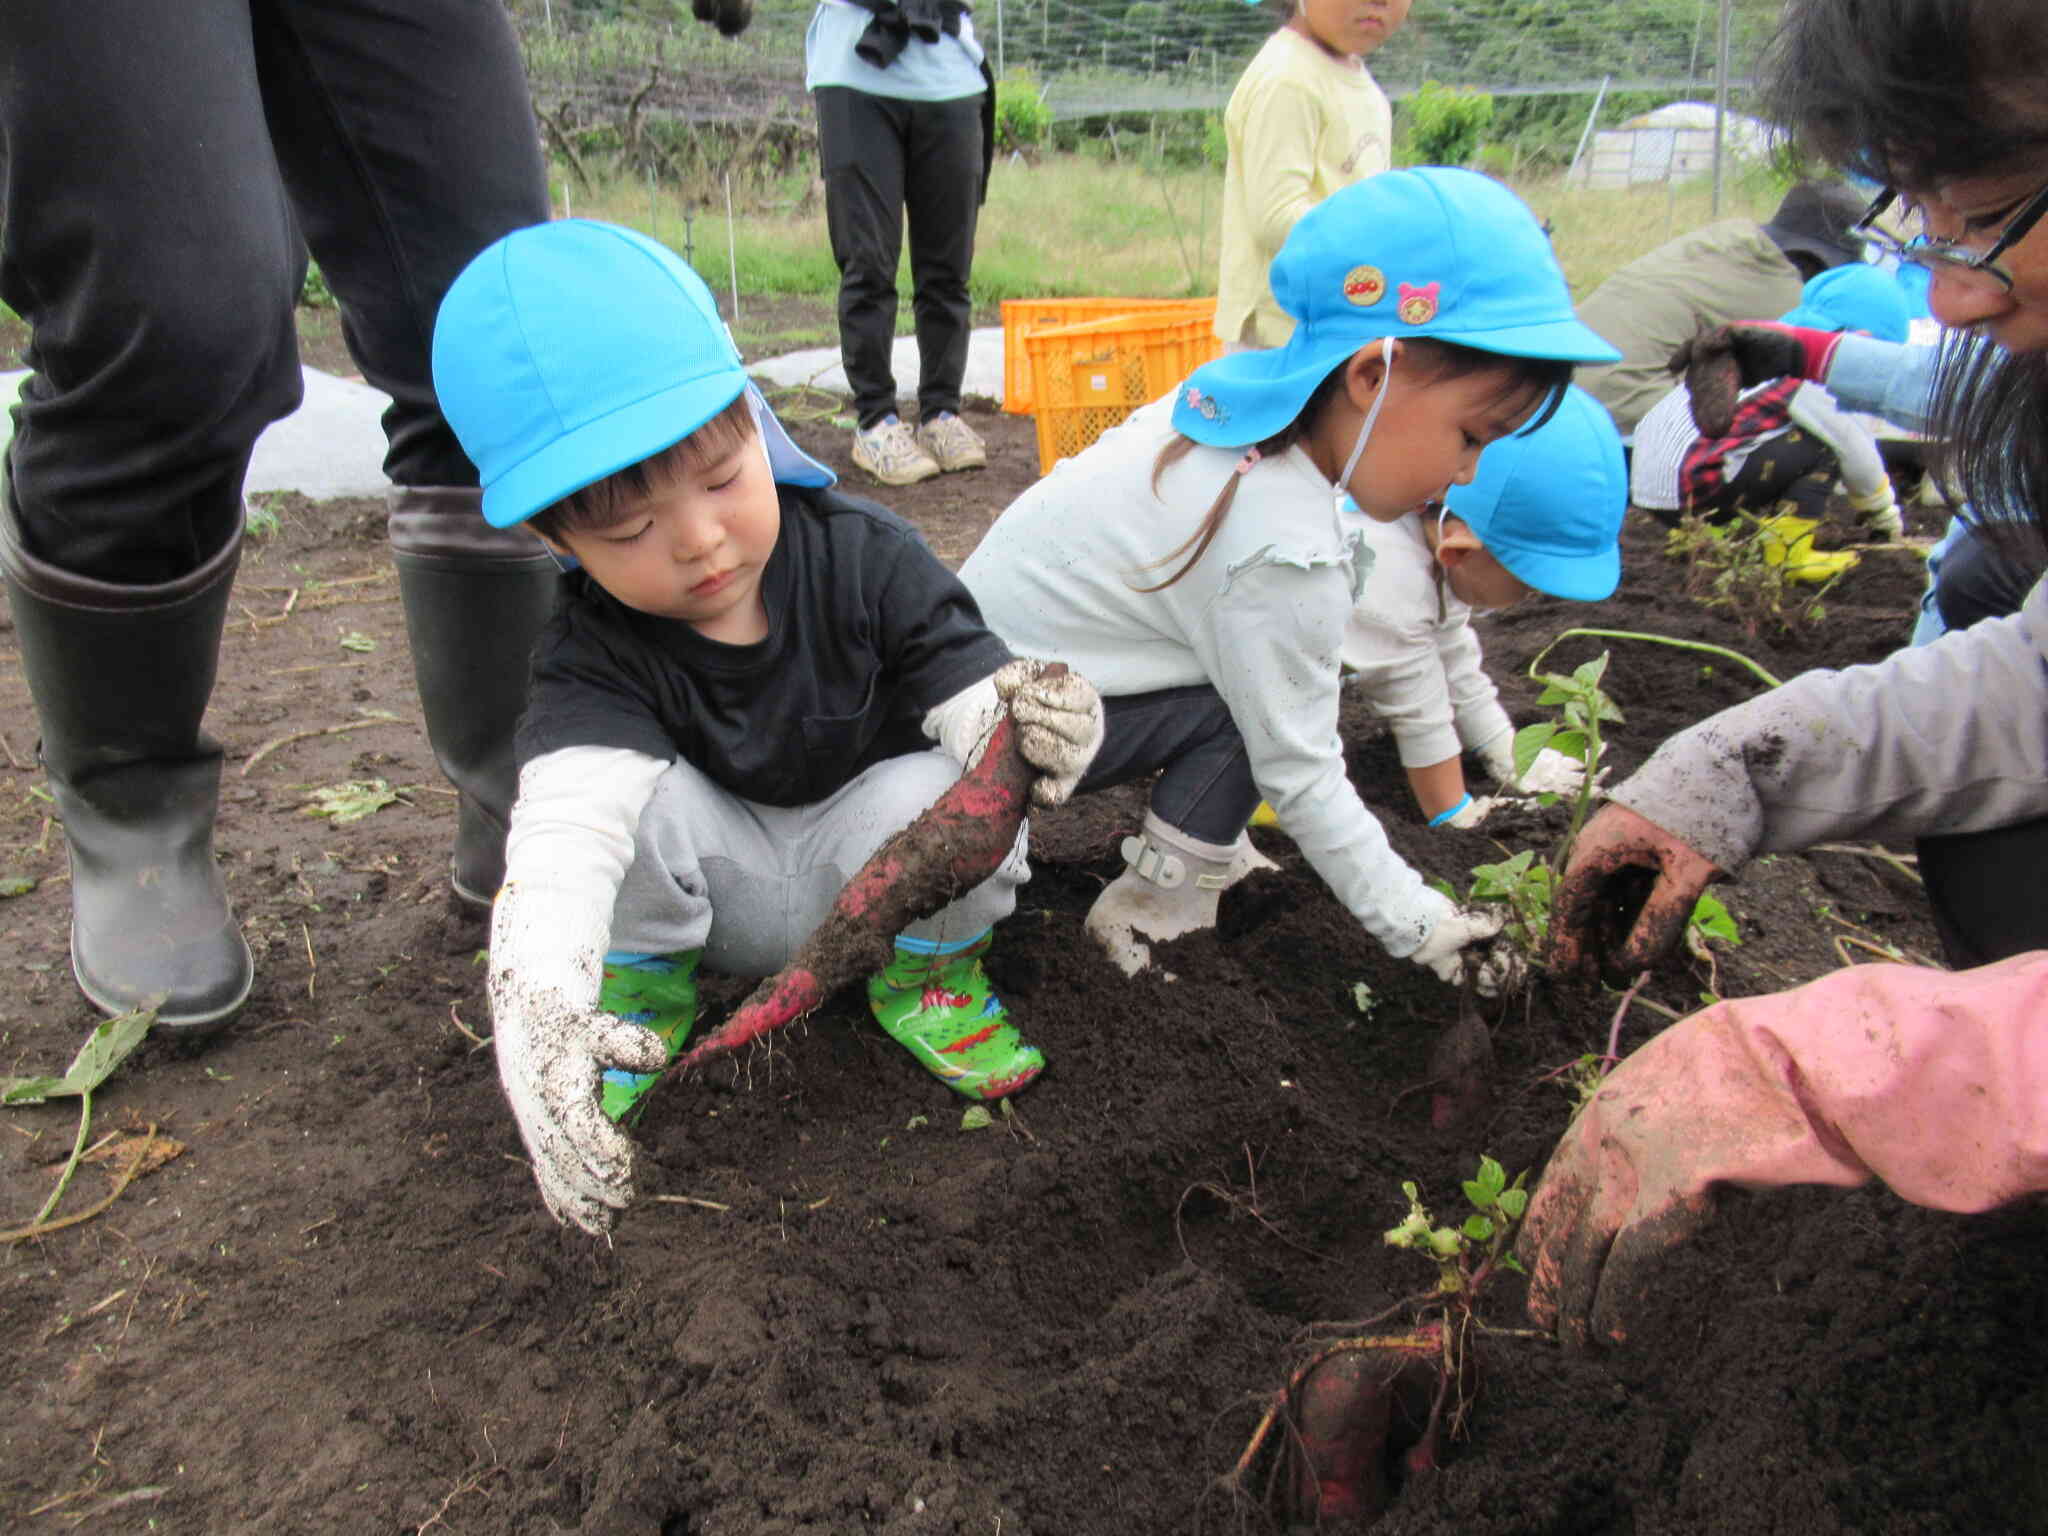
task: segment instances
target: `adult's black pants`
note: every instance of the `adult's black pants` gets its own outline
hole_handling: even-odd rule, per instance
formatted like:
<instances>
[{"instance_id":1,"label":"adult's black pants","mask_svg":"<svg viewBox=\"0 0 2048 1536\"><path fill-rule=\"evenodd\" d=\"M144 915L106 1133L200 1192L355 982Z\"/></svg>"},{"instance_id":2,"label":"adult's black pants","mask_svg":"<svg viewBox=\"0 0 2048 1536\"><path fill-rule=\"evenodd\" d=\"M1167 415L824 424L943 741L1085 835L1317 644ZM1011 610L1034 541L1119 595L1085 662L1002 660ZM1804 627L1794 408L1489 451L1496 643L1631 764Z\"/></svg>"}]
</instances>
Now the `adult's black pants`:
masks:
<instances>
[{"instance_id":1,"label":"adult's black pants","mask_svg":"<svg viewBox=\"0 0 2048 1536\"><path fill-rule=\"evenodd\" d=\"M969 282L984 170L982 94L941 102L900 100L833 85L815 90L829 238L841 276L838 311L842 357L859 426L869 428L896 409L897 387L891 363L898 303L896 280L907 213L916 339L920 363L917 396L921 420L958 409L971 325Z\"/></svg>"},{"instance_id":2,"label":"adult's black pants","mask_svg":"<svg viewBox=\"0 0 2048 1536\"><path fill-rule=\"evenodd\" d=\"M240 484L257 434L301 400L293 311L309 247L340 303L344 338L368 382L391 395L386 472L400 486L475 485L477 476L436 407L429 363L432 324L446 286L485 243L549 216L547 187L517 44L499 0L3 0L0 23L0 296L31 325L29 365L9 456L12 500L28 552L73 573L135 586L183 577L224 547L241 515Z\"/></svg>"}]
</instances>

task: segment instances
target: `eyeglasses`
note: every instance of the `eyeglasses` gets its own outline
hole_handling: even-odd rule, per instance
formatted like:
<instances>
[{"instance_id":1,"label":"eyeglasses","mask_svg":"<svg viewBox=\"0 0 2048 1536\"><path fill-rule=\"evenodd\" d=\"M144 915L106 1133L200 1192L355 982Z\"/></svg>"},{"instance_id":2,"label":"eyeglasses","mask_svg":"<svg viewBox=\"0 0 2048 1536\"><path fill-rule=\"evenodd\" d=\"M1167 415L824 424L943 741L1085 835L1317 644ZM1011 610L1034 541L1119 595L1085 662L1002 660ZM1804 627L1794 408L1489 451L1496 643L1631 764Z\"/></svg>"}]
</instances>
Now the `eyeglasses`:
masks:
<instances>
[{"instance_id":1,"label":"eyeglasses","mask_svg":"<svg viewBox=\"0 0 2048 1536\"><path fill-rule=\"evenodd\" d=\"M2017 209L1993 244L1981 253L1972 251L1963 241L1918 236L1903 243L1873 225L1875 221L1900 198L1895 188L1885 188L1849 231L1878 251L1906 262L1923 266L1981 290L2005 294L2014 288L2012 277L1994 261L2028 235L2048 211L2048 185L2044 187Z\"/></svg>"}]
</instances>

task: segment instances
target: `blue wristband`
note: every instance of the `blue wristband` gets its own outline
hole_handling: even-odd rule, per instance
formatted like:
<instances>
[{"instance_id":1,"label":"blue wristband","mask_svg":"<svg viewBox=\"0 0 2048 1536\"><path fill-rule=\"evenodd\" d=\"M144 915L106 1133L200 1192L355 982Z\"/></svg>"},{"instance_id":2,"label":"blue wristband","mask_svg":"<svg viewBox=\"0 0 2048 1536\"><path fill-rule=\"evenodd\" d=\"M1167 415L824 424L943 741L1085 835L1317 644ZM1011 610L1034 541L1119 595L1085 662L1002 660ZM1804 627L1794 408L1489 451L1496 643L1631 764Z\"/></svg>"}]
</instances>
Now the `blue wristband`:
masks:
<instances>
[{"instance_id":1,"label":"blue wristband","mask_svg":"<svg viewBox=\"0 0 2048 1536\"><path fill-rule=\"evenodd\" d=\"M1467 791L1459 802L1429 819L1427 825L1433 828L1444 824L1470 807L1473 803L1471 794Z\"/></svg>"}]
</instances>

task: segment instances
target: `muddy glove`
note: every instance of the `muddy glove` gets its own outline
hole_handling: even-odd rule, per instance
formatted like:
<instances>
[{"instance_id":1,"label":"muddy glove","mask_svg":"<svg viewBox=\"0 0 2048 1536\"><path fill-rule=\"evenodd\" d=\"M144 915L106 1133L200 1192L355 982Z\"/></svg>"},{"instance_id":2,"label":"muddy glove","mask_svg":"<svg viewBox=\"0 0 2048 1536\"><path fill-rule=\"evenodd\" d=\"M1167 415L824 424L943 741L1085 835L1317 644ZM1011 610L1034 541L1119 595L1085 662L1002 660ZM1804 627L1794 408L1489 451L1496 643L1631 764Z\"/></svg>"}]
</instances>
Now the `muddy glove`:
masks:
<instances>
[{"instance_id":1,"label":"muddy glove","mask_svg":"<svg viewBox=\"0 0 2048 1536\"><path fill-rule=\"evenodd\" d=\"M1674 351L1667 365L1671 373L1683 373L1696 428L1707 438L1725 437L1731 430L1737 398L1742 390L1777 378L1791 377L1823 382L1843 333L1787 325L1774 321L1751 321L1705 328Z\"/></svg>"},{"instance_id":2,"label":"muddy glove","mask_svg":"<svg viewBox=\"0 0 2048 1536\"><path fill-rule=\"evenodd\" d=\"M1587 976L1601 966L1628 975L1648 968L1678 947L1700 893L1725 873L1684 842L1626 807L1609 803L1584 826L1553 896L1549 970L1556 976ZM1632 910L1640 894L1640 912Z\"/></svg>"},{"instance_id":3,"label":"muddy glove","mask_svg":"<svg viewBox=\"0 0 2048 1536\"><path fill-rule=\"evenodd\" d=\"M1531 1275L1529 1313L1571 1344L1625 1341L1628 1311L1648 1292L1659 1258L1694 1235L1710 1216L1717 1188L1817 1184L1853 1187L1875 1176L1908 1201L1950 1211L1980 1211L2048 1186L2048 1035L2038 1025L2048 1007L2048 956L2037 952L1960 974L1896 965L1855 965L1792 991L1717 1004L1662 1032L1614 1069L1560 1141L1532 1201L1516 1250Z\"/></svg>"},{"instance_id":4,"label":"muddy glove","mask_svg":"<svg viewBox=\"0 0 2048 1536\"><path fill-rule=\"evenodd\" d=\"M974 765L1006 710L1016 724L1019 755L1043 775L1032 783L1033 802L1047 807L1064 803L1086 771L1102 741L1104 727L1100 696L1087 680L1057 664L1017 658L934 708L924 718L923 731L965 767Z\"/></svg>"},{"instance_id":5,"label":"muddy glove","mask_svg":"<svg viewBox=\"0 0 2048 1536\"><path fill-rule=\"evenodd\" d=\"M1442 897L1443 911L1425 941L1407 957L1453 987L1462 985L1467 964L1474 968L1474 987L1480 996L1496 997L1520 984L1525 968L1511 941L1499 937L1504 924L1504 912L1479 908L1460 908Z\"/></svg>"},{"instance_id":6,"label":"muddy glove","mask_svg":"<svg viewBox=\"0 0 2048 1536\"><path fill-rule=\"evenodd\" d=\"M601 1110L601 1073L608 1067L638 1073L659 1072L670 1057L660 1036L596 1009L609 928L610 905L555 888L508 881L495 902L491 934L489 987L498 1070L545 1204L553 1216L595 1235L605 1233L632 1198L633 1143Z\"/></svg>"},{"instance_id":7,"label":"muddy glove","mask_svg":"<svg viewBox=\"0 0 2048 1536\"><path fill-rule=\"evenodd\" d=\"M1539 751L1526 772L1518 776L1515 772L1514 732L1509 730L1484 743L1476 749L1483 765L1503 790L1529 795L1545 794L1576 795L1584 778L1584 766L1580 761L1554 748L1544 747ZM1609 770L1603 769L1599 779L1603 783Z\"/></svg>"}]
</instances>

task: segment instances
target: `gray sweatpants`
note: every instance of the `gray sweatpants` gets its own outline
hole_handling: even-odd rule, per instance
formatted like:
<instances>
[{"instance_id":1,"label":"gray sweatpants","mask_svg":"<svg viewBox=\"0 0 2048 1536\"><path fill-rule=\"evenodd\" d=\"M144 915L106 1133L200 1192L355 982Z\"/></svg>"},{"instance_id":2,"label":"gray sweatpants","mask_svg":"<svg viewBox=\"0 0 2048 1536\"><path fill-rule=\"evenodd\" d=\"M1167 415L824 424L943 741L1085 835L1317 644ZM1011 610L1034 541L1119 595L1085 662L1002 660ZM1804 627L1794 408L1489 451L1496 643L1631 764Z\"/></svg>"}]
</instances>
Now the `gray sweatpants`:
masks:
<instances>
[{"instance_id":1,"label":"gray sweatpants","mask_svg":"<svg viewBox=\"0 0 2048 1536\"><path fill-rule=\"evenodd\" d=\"M612 954L660 954L703 948L706 970L741 976L767 976L781 969L828 912L849 879L883 843L941 796L960 777L960 767L943 752L932 750L890 759L867 770L825 801L798 807L773 807L745 801L680 760L662 775L638 825L635 856L613 909ZM997 872L934 915L903 930L910 937L948 947L968 942L1014 909L1017 888L1029 878L1026 826Z\"/></svg>"}]
</instances>

